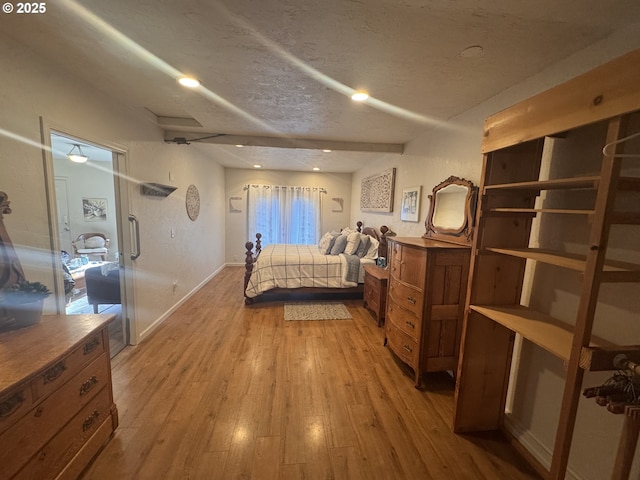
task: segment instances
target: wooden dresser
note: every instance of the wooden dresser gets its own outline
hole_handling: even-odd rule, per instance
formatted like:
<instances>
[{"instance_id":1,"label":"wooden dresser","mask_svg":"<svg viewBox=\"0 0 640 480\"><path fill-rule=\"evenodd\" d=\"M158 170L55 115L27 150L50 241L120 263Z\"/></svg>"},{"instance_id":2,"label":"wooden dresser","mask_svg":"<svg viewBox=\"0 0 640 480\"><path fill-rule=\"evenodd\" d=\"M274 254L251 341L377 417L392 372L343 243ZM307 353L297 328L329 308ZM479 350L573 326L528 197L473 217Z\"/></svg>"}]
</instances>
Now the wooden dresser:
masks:
<instances>
[{"instance_id":1,"label":"wooden dresser","mask_svg":"<svg viewBox=\"0 0 640 480\"><path fill-rule=\"evenodd\" d=\"M5 479L76 479L110 438L118 423L117 410L113 400L107 326L114 315L75 315L71 316L45 316L40 324L22 329L0 334L0 478Z\"/></svg>"},{"instance_id":2,"label":"wooden dresser","mask_svg":"<svg viewBox=\"0 0 640 480\"><path fill-rule=\"evenodd\" d=\"M364 294L363 292L364 307L372 311L377 320L378 326L382 326L384 323L386 306L387 288L389 274L388 271L373 264L367 264L363 267L365 272L364 283Z\"/></svg>"},{"instance_id":3,"label":"wooden dresser","mask_svg":"<svg viewBox=\"0 0 640 480\"><path fill-rule=\"evenodd\" d=\"M389 237L389 282L385 326L385 344L404 362L414 370L416 387L420 386L422 373L431 371L456 370L470 256L469 246L416 237Z\"/></svg>"}]
</instances>

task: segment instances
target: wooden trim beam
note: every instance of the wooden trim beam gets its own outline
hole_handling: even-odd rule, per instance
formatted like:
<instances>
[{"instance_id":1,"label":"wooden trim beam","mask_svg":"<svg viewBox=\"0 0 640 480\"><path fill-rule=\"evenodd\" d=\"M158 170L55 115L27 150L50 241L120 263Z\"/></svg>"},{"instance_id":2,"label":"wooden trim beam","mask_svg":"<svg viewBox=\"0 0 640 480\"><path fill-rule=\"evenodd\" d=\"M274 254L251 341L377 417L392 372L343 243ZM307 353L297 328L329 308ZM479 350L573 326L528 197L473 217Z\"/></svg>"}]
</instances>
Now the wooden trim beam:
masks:
<instances>
[{"instance_id":1,"label":"wooden trim beam","mask_svg":"<svg viewBox=\"0 0 640 480\"><path fill-rule=\"evenodd\" d=\"M240 135L208 133L204 132L174 131L165 131L165 143L208 143L224 145L235 145L298 149L346 151L389 153L403 154L405 144L337 141L333 140L275 137Z\"/></svg>"}]
</instances>

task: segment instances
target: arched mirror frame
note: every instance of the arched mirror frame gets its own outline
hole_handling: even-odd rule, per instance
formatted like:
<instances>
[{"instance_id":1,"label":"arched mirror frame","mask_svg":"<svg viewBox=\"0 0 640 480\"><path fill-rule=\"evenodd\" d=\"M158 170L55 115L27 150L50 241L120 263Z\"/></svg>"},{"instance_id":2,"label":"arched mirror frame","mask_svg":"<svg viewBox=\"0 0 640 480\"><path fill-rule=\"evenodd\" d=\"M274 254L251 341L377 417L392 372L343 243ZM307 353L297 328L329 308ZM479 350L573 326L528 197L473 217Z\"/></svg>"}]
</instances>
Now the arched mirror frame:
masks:
<instances>
[{"instance_id":1,"label":"arched mirror frame","mask_svg":"<svg viewBox=\"0 0 640 480\"><path fill-rule=\"evenodd\" d=\"M449 242L466 245L471 245L473 234L473 229L475 222L475 210L477 199L478 188L472 182L462 178L454 176L451 176L434 187L431 195L428 196L430 203L430 208L425 222L426 232L423 236L424 238ZM464 205L464 219L462 225L458 228L453 229L440 227L433 224L433 218L436 211L438 192L450 185L459 185L467 189L467 193Z\"/></svg>"}]
</instances>

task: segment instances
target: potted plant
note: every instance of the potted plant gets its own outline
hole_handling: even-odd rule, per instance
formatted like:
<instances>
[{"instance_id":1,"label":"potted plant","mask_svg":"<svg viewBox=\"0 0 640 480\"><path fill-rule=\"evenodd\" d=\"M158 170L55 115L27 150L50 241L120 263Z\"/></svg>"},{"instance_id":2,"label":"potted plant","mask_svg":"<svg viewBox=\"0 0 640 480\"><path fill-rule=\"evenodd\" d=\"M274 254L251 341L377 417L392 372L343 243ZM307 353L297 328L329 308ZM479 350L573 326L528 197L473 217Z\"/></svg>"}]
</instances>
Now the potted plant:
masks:
<instances>
[{"instance_id":1,"label":"potted plant","mask_svg":"<svg viewBox=\"0 0 640 480\"><path fill-rule=\"evenodd\" d=\"M45 285L39 282L31 282L23 280L0 290L0 305L3 311L0 317L0 329L5 330L19 328L35 324L40 322L42 314L42 309L44 301L51 293Z\"/></svg>"}]
</instances>

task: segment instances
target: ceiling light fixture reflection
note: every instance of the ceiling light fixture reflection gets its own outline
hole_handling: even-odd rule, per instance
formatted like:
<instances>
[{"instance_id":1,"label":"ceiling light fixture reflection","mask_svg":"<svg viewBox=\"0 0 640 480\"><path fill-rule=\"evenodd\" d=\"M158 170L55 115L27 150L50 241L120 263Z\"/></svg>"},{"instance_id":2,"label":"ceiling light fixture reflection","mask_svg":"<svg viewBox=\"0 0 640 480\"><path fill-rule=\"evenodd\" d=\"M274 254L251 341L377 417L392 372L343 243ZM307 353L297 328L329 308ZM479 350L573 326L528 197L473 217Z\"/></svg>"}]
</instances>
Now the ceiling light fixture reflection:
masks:
<instances>
[{"instance_id":1,"label":"ceiling light fixture reflection","mask_svg":"<svg viewBox=\"0 0 640 480\"><path fill-rule=\"evenodd\" d=\"M67 155L70 160L76 163L85 163L88 159L87 155L85 155L81 148L79 144L74 144L72 148Z\"/></svg>"},{"instance_id":2,"label":"ceiling light fixture reflection","mask_svg":"<svg viewBox=\"0 0 640 480\"><path fill-rule=\"evenodd\" d=\"M352 100L359 102L363 102L369 98L369 94L367 92L363 91L356 91L351 95Z\"/></svg>"},{"instance_id":3,"label":"ceiling light fixture reflection","mask_svg":"<svg viewBox=\"0 0 640 480\"><path fill-rule=\"evenodd\" d=\"M178 82L183 86L189 88L195 88L199 86L200 86L200 82L196 78L188 76L184 76L179 78L178 77Z\"/></svg>"},{"instance_id":4,"label":"ceiling light fixture reflection","mask_svg":"<svg viewBox=\"0 0 640 480\"><path fill-rule=\"evenodd\" d=\"M234 145L238 148L241 148L245 145L239 144Z\"/></svg>"},{"instance_id":5,"label":"ceiling light fixture reflection","mask_svg":"<svg viewBox=\"0 0 640 480\"><path fill-rule=\"evenodd\" d=\"M321 169L318 167L313 167L312 171L313 170L314 171L318 171Z\"/></svg>"},{"instance_id":6,"label":"ceiling light fixture reflection","mask_svg":"<svg viewBox=\"0 0 640 480\"><path fill-rule=\"evenodd\" d=\"M333 151L329 149L323 149L322 151L326 153L330 153Z\"/></svg>"},{"instance_id":7,"label":"ceiling light fixture reflection","mask_svg":"<svg viewBox=\"0 0 640 480\"><path fill-rule=\"evenodd\" d=\"M255 163L254 168L262 168L262 165L256 164Z\"/></svg>"}]
</instances>

